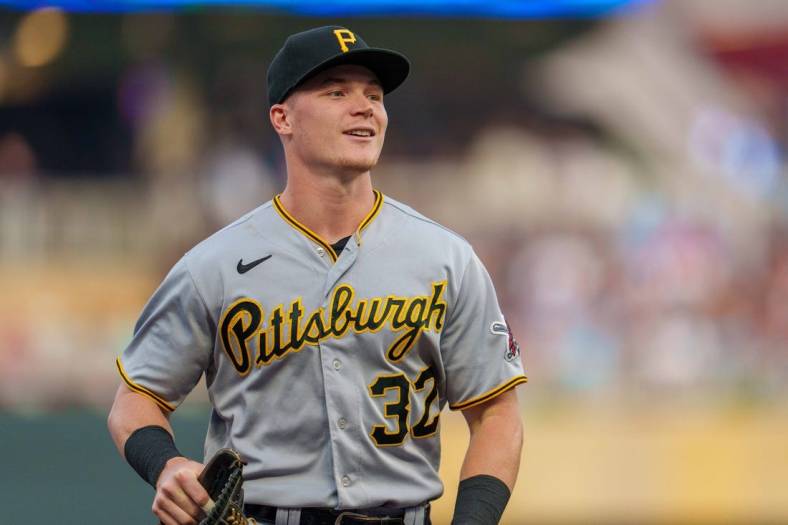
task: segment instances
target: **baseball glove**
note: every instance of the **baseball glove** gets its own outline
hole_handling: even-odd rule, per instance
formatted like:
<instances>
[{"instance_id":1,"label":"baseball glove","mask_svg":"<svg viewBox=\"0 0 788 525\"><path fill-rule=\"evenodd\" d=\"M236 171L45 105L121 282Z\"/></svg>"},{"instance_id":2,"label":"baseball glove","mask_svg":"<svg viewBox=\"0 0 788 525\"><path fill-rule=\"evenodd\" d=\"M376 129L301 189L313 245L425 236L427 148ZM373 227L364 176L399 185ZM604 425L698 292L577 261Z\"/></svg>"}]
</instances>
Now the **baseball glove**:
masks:
<instances>
[{"instance_id":1,"label":"baseball glove","mask_svg":"<svg viewBox=\"0 0 788 525\"><path fill-rule=\"evenodd\" d=\"M253 519L244 517L243 512L242 470L244 464L237 452L231 449L221 449L212 457L198 477L198 480L207 491L211 499L203 508L207 516L199 524L201 525L250 525L258 523Z\"/></svg>"}]
</instances>

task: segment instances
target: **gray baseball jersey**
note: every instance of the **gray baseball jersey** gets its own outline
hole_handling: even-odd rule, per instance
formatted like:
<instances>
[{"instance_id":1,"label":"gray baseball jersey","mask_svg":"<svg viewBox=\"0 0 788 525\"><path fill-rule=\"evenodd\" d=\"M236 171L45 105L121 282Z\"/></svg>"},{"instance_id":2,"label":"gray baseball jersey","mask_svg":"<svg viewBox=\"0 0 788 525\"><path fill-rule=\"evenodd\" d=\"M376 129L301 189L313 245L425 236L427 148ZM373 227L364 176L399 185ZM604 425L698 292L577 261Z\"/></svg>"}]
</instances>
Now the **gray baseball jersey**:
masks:
<instances>
[{"instance_id":1,"label":"gray baseball jersey","mask_svg":"<svg viewBox=\"0 0 788 525\"><path fill-rule=\"evenodd\" d=\"M438 474L440 454L439 413L448 402L451 409L464 409L484 402L525 381L518 347L501 314L490 277L468 243L456 234L376 191L375 205L340 254L285 211L277 197L197 245L176 264L144 308L129 346L116 361L120 374L130 388L153 399L163 410L172 411L183 401L204 372L213 409L205 444L206 458L222 447L234 447L247 462L244 487L247 502L284 507L362 508L388 506L406 507L439 497L443 489Z\"/></svg>"}]
</instances>

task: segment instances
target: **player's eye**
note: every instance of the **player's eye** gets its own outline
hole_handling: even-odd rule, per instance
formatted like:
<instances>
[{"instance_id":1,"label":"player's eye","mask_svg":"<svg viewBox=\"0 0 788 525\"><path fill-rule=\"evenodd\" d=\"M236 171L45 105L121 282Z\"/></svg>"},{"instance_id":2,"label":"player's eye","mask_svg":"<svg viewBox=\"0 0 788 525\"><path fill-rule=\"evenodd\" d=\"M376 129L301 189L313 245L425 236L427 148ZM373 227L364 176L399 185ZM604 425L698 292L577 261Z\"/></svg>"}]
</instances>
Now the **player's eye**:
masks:
<instances>
[{"instance_id":1,"label":"player's eye","mask_svg":"<svg viewBox=\"0 0 788 525\"><path fill-rule=\"evenodd\" d=\"M383 98L382 95L381 95L377 93L371 93L373 94L369 94L368 97L370 100L377 101L382 101Z\"/></svg>"},{"instance_id":2,"label":"player's eye","mask_svg":"<svg viewBox=\"0 0 788 525\"><path fill-rule=\"evenodd\" d=\"M344 92L340 90L334 90L329 92L328 91L328 96L333 98L337 98L343 96L344 94Z\"/></svg>"}]
</instances>

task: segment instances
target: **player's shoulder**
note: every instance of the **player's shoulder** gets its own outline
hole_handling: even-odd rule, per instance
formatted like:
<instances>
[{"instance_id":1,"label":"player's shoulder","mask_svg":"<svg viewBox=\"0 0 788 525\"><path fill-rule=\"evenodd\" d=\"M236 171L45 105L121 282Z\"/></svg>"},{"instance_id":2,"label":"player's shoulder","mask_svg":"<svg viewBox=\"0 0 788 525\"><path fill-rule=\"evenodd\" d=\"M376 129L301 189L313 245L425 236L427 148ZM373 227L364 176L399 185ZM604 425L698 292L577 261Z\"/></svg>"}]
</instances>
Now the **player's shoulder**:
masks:
<instances>
[{"instance_id":1,"label":"player's shoulder","mask_svg":"<svg viewBox=\"0 0 788 525\"><path fill-rule=\"evenodd\" d=\"M238 250L243 250L251 244L265 243L266 235L266 226L274 217L275 213L272 206L272 201L270 200L247 213L236 220L220 229L195 245L183 257L185 263L191 268L197 268L205 266L211 266L215 263L217 258L232 258Z\"/></svg>"},{"instance_id":2,"label":"player's shoulder","mask_svg":"<svg viewBox=\"0 0 788 525\"><path fill-rule=\"evenodd\" d=\"M441 247L450 246L465 251L472 251L470 243L461 235L442 224L420 213L410 206L386 195L384 199L384 209L395 227L401 231L405 231L416 238L434 243Z\"/></svg>"},{"instance_id":3,"label":"player's shoulder","mask_svg":"<svg viewBox=\"0 0 788 525\"><path fill-rule=\"evenodd\" d=\"M449 242L467 246L470 246L469 242L459 234L442 224L420 213L410 206L386 195L384 201L384 205L388 211L404 224L412 228L420 230L426 234L430 234L437 237L442 238Z\"/></svg>"}]
</instances>

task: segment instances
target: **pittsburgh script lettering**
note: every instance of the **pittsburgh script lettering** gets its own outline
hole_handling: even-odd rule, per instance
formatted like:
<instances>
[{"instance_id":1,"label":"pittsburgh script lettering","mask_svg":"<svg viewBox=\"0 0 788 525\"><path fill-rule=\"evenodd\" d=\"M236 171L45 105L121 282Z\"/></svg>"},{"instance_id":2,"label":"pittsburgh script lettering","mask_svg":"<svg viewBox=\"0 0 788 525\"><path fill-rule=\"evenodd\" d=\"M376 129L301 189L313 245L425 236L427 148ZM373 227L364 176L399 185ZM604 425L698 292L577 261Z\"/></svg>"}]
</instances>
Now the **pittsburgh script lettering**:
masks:
<instances>
[{"instance_id":1,"label":"pittsburgh script lettering","mask_svg":"<svg viewBox=\"0 0 788 525\"><path fill-rule=\"evenodd\" d=\"M447 307L443 297L447 281L432 282L430 295L403 297L393 295L356 300L354 288L342 283L333 292L326 308L321 307L311 312L305 312L300 296L287 306L280 304L273 308L267 318L263 306L252 298L241 298L227 308L221 316L219 325L221 342L224 350L239 374L246 375L253 366L263 366L328 338L342 338L350 331L356 333L377 332L387 327L398 336L387 349L386 356L389 361L396 362L403 358L414 345L423 331L430 330L438 332L442 329Z\"/></svg>"}]
</instances>

